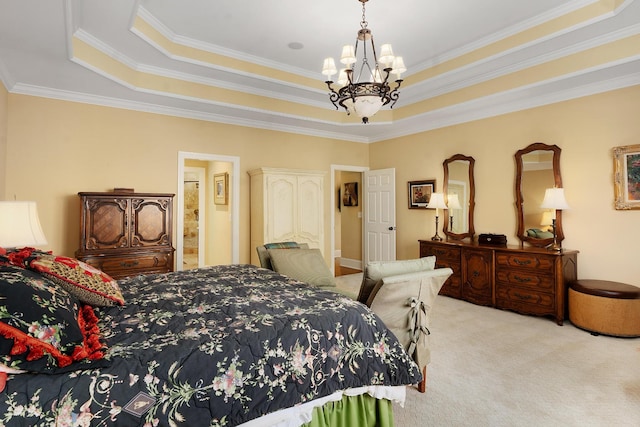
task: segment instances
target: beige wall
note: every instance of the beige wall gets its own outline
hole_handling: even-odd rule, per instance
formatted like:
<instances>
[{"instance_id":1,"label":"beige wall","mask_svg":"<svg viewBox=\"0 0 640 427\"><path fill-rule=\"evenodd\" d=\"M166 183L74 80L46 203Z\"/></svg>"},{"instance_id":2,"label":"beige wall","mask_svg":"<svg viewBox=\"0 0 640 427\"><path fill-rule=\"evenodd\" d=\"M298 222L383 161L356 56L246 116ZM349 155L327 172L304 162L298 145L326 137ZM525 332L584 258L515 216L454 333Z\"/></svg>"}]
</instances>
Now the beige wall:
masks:
<instances>
[{"instance_id":1,"label":"beige wall","mask_svg":"<svg viewBox=\"0 0 640 427\"><path fill-rule=\"evenodd\" d=\"M232 259L231 241L232 237L231 217L232 193L228 191L227 196L228 203L225 205L219 205L214 203L214 197L215 187L212 185L207 185L207 206L212 208L208 210L208 217L206 235L206 251L207 257L205 263L207 265L218 265L231 263ZM230 182L232 175L232 163L216 161L210 161L207 176L207 183L213 183L215 174L223 173L227 173Z\"/></svg>"},{"instance_id":2,"label":"beige wall","mask_svg":"<svg viewBox=\"0 0 640 427\"><path fill-rule=\"evenodd\" d=\"M343 164L345 158L353 159L353 166L368 166L372 169L391 167L396 169L397 201L397 258L404 259L418 256L418 240L434 235L434 211L407 209L407 181L436 178L436 191L442 191L442 160L458 153L475 157L476 204L475 233L505 233L511 244L517 244L514 187L515 151L537 141L560 146L563 182L571 209L563 214L564 247L581 251L578 260L579 277L614 280L640 285L636 243L640 237L640 210L616 211L613 207L612 146L639 144L640 123L636 116L640 106L640 86L634 87L368 145L200 121L12 94L2 103L4 91L0 91L0 104L8 105L0 115L6 117L7 139L5 194L20 200L37 200L50 250L70 255L78 246L79 206L76 193L80 191L102 191L117 187L134 187L137 191L177 192L177 151L185 151L237 156L241 157L240 244L240 262L249 262L249 180L246 170L263 166L308 169L330 171L330 164ZM326 256L330 258L330 195L328 190L325 199Z\"/></svg>"},{"instance_id":3,"label":"beige wall","mask_svg":"<svg viewBox=\"0 0 640 427\"><path fill-rule=\"evenodd\" d=\"M331 164L341 164L346 157L356 166L367 166L369 145L194 120L14 94L8 94L8 122L7 171L6 194L15 194L18 200L37 200L42 226L49 242L48 250L71 256L78 247L79 221L78 191L107 191L115 187L133 187L136 191L176 193L177 189L177 156L180 151L236 156L240 157L240 263L250 263L249 230L249 178L247 170L265 166L321 170L327 171L327 181ZM325 231L330 231L330 192L325 195ZM326 238L325 255L330 259L330 239Z\"/></svg>"},{"instance_id":4,"label":"beige wall","mask_svg":"<svg viewBox=\"0 0 640 427\"><path fill-rule=\"evenodd\" d=\"M7 136L8 101L8 92L0 80L0 200L5 200L7 199L5 191L6 181L6 158Z\"/></svg>"},{"instance_id":5,"label":"beige wall","mask_svg":"<svg viewBox=\"0 0 640 427\"><path fill-rule=\"evenodd\" d=\"M564 247L578 250L578 278L607 279L640 285L640 265L637 261L640 252L636 246L640 238L640 210L620 211L614 209L612 147L640 143L640 86L629 88L459 125L373 144L370 153L370 169L396 167L398 259L414 258L419 252L418 239L428 238L434 234L434 211L406 210L406 181L437 178L437 190L441 192L443 175L442 161L454 154L459 153L475 157L475 179L476 191L475 224L476 233L506 233L510 244L517 244L514 184L515 169L514 152L533 142L556 144L561 148L561 170L566 196L571 209L563 213Z\"/></svg>"}]
</instances>

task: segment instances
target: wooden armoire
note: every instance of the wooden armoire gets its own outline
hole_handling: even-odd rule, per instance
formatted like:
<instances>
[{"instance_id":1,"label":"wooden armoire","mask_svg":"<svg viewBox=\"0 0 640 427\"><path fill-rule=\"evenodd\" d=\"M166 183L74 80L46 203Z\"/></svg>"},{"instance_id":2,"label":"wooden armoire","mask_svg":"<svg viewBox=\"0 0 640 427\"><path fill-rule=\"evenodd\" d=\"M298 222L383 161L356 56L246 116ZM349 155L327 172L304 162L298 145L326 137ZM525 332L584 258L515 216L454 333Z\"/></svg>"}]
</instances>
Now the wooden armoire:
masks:
<instances>
[{"instance_id":1,"label":"wooden armoire","mask_svg":"<svg viewBox=\"0 0 640 427\"><path fill-rule=\"evenodd\" d=\"M80 192L80 247L76 252L76 258L100 269L116 279L140 274L161 273L173 271L172 226L173 194L136 193L132 190L118 189L111 192Z\"/></svg>"}]
</instances>

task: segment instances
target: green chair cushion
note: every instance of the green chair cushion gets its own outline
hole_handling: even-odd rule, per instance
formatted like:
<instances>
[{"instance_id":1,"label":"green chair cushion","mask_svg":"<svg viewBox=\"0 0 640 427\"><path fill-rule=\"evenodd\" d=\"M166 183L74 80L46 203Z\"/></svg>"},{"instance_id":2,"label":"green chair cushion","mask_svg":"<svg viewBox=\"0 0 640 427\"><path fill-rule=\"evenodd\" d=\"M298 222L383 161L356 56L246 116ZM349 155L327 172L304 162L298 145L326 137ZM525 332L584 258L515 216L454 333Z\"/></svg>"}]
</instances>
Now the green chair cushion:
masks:
<instances>
[{"instance_id":1,"label":"green chair cushion","mask_svg":"<svg viewBox=\"0 0 640 427\"><path fill-rule=\"evenodd\" d=\"M306 249L300 248L295 250L283 249L269 249L268 251L274 271L287 276L310 284L319 287L336 287L336 282L319 249Z\"/></svg>"},{"instance_id":2,"label":"green chair cushion","mask_svg":"<svg viewBox=\"0 0 640 427\"><path fill-rule=\"evenodd\" d=\"M390 261L376 261L368 263L365 268L362 282L357 300L363 303L367 302L371 293L378 283L385 277L390 276L394 276L421 271L429 270L433 270L435 267L436 256L430 256L417 259Z\"/></svg>"}]
</instances>

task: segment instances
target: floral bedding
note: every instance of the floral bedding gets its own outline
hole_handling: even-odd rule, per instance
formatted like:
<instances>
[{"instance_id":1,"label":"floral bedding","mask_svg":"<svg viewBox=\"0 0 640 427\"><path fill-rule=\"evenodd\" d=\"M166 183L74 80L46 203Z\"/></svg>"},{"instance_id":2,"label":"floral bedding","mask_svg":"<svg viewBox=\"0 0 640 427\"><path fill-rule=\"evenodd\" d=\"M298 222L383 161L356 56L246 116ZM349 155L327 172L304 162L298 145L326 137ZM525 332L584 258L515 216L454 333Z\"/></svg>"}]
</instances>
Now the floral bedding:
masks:
<instances>
[{"instance_id":1,"label":"floral bedding","mask_svg":"<svg viewBox=\"0 0 640 427\"><path fill-rule=\"evenodd\" d=\"M422 380L419 369L376 315L363 305L331 291L318 289L268 270L248 265L227 265L179 272L135 277L118 281L125 302L123 306L93 307L104 346L102 359L58 372L9 374L5 389L0 395L0 425L60 426L234 426L275 411L329 395L336 391L366 385L410 385Z\"/></svg>"}]
</instances>

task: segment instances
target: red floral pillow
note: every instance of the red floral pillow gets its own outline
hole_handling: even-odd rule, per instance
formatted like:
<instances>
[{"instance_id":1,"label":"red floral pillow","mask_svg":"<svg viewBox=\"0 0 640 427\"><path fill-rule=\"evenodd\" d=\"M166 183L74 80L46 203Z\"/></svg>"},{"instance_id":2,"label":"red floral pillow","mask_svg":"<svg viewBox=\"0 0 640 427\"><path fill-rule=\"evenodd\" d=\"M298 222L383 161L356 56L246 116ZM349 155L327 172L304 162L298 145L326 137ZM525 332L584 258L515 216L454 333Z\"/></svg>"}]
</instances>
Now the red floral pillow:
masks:
<instances>
[{"instance_id":1,"label":"red floral pillow","mask_svg":"<svg viewBox=\"0 0 640 427\"><path fill-rule=\"evenodd\" d=\"M0 265L0 365L4 365L3 373L18 370L49 373L58 372L62 369L80 369L83 365L103 358L103 346L99 339L98 320L91 306L82 306L77 299L48 279L35 272L14 265Z\"/></svg>"},{"instance_id":2,"label":"red floral pillow","mask_svg":"<svg viewBox=\"0 0 640 427\"><path fill-rule=\"evenodd\" d=\"M88 264L73 258L39 253L26 259L26 267L51 279L77 298L82 302L96 306L103 306L124 305L124 300L117 282L104 272Z\"/></svg>"}]
</instances>

